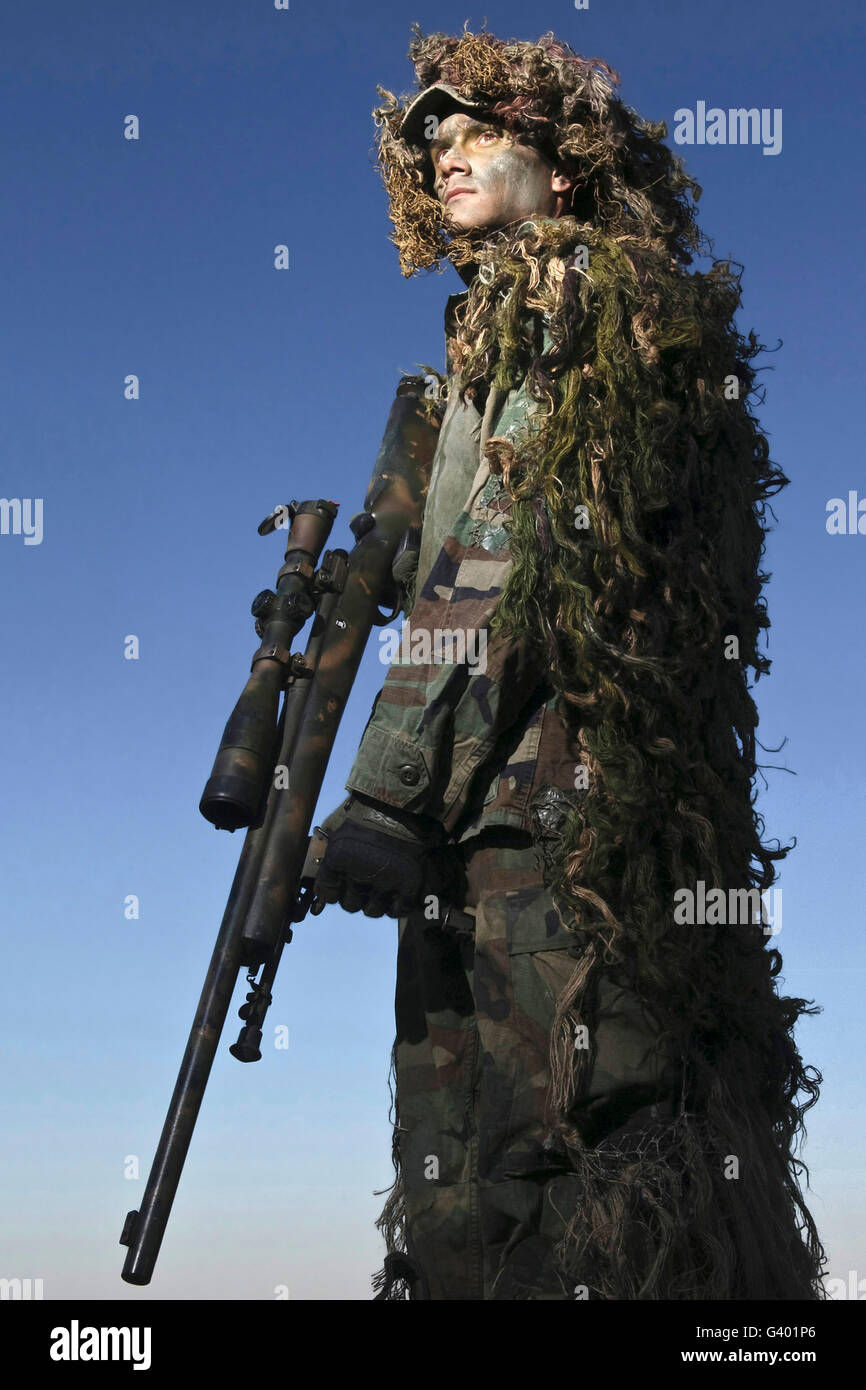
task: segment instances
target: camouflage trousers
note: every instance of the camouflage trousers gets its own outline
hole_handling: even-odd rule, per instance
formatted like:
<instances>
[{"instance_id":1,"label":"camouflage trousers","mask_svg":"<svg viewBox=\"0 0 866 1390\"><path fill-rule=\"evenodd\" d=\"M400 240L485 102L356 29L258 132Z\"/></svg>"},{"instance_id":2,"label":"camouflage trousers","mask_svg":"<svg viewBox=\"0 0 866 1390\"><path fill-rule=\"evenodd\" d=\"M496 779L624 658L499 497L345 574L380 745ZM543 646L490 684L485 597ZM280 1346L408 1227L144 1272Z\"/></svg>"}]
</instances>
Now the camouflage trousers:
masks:
<instances>
[{"instance_id":1,"label":"camouflage trousers","mask_svg":"<svg viewBox=\"0 0 866 1390\"><path fill-rule=\"evenodd\" d=\"M475 935L452 933L425 919L423 909L400 919L396 998L394 1159L399 1177L389 1200L392 1218L399 1205L401 1231L395 1239L394 1220L379 1219L391 1249L407 1254L411 1299L572 1299L576 1295L555 1256L574 1197L562 1151L550 1143L550 1041L557 1000L576 967L576 937L564 926L547 888L530 836L511 830L489 830L464 843L468 892L464 906L475 910ZM673 1115L677 1096L677 1069L653 1047L654 1035L635 997L610 981L602 982L590 1084L580 1099L583 1130L590 1140Z\"/></svg>"}]
</instances>

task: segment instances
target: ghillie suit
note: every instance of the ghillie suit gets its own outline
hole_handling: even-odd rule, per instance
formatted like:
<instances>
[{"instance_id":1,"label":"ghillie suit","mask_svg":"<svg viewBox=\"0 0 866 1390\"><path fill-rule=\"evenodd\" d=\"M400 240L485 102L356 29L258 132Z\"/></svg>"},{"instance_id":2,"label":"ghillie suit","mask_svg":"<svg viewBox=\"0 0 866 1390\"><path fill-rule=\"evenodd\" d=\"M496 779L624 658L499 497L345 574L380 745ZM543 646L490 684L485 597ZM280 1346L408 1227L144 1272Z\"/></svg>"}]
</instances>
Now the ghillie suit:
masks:
<instances>
[{"instance_id":1,"label":"ghillie suit","mask_svg":"<svg viewBox=\"0 0 866 1390\"><path fill-rule=\"evenodd\" d=\"M740 281L725 261L702 273L686 269L706 245L693 216L701 190L663 143L664 124L647 124L613 95L618 74L546 34L536 43L505 43L485 33L423 36L416 25L410 49L419 89L398 101L389 91L376 111L379 157L404 276L451 262L477 266L450 345L465 395L492 385L509 391L523 381L538 409L522 432L488 440L487 458L512 499L509 541L513 562L490 631L534 641L572 728L588 776L560 822L539 816L536 828L548 886L577 946L550 1037L550 1148L569 1168L572 1201L557 1255L564 1280L600 1299L820 1299L824 1254L799 1185L805 1165L794 1155L806 1111L817 1099L820 1074L804 1066L793 1037L797 1019L816 1010L775 990L782 958L768 943L761 911L733 923L712 905L703 924L678 921L677 903L702 883L711 903L760 900L788 849L765 847L754 792L757 713L748 685L771 667L757 645L769 622L761 590L767 502L786 482L750 409L759 343L735 329ZM407 105L433 83L443 83L578 176L568 216L529 218L494 232L447 229L424 147L400 138ZM574 1049L578 1029L593 1037L601 976L633 987L683 1071L677 1114L614 1143L593 1142L580 1101L594 1051ZM389 1277L404 1278L399 1176L379 1223L389 1240Z\"/></svg>"}]
</instances>

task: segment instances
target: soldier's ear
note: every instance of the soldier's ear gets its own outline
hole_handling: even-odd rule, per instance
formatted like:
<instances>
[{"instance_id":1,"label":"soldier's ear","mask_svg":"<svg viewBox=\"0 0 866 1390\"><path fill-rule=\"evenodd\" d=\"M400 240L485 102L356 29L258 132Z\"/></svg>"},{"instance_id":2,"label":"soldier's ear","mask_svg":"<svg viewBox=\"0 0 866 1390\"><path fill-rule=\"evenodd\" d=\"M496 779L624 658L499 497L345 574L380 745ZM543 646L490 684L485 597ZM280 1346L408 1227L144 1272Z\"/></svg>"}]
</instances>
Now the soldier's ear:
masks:
<instances>
[{"instance_id":1,"label":"soldier's ear","mask_svg":"<svg viewBox=\"0 0 866 1390\"><path fill-rule=\"evenodd\" d=\"M585 173L578 167L566 165L558 165L555 170L552 185L553 192L561 193L564 200L566 212L579 220L593 220L593 196Z\"/></svg>"},{"instance_id":2,"label":"soldier's ear","mask_svg":"<svg viewBox=\"0 0 866 1390\"><path fill-rule=\"evenodd\" d=\"M573 191L580 181L580 170L576 163L558 156L553 150L549 157L553 166L552 173L552 191L568 195L570 191Z\"/></svg>"}]
</instances>

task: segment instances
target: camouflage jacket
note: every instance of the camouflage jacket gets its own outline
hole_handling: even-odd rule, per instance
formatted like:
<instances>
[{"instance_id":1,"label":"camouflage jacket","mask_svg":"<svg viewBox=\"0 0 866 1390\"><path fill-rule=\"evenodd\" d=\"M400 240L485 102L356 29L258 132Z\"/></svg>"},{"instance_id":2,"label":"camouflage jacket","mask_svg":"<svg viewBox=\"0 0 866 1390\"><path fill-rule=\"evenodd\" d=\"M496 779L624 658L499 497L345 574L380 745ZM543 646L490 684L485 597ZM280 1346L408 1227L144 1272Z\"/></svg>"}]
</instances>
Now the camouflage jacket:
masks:
<instances>
[{"instance_id":1,"label":"camouflage jacket","mask_svg":"<svg viewBox=\"0 0 866 1390\"><path fill-rule=\"evenodd\" d=\"M504 525L512 503L481 453L490 436L512 434L538 406L520 387L509 392L490 386L482 412L471 402L461 405L449 355L449 395L430 474L415 600L403 631L403 644L377 696L345 787L388 804L435 818L459 842L499 825L532 832L531 806L537 795L552 786L573 795L577 757L556 706L557 695L522 642L487 640L487 629L512 563ZM435 509L437 481L441 487L443 457L449 449L448 468L463 468L472 485L440 548L430 549L428 520ZM464 294L450 295L445 313L446 347L451 313ZM425 575L425 539L431 567Z\"/></svg>"}]
</instances>

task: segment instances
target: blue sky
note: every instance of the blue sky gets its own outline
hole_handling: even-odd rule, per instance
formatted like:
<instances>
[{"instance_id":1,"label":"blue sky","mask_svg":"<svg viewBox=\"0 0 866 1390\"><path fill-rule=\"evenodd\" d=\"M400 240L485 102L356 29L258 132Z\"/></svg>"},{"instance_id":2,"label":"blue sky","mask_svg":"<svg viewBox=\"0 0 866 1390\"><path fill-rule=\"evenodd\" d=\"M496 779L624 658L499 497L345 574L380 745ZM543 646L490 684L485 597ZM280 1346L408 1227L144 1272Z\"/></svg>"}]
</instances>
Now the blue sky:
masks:
<instances>
[{"instance_id":1,"label":"blue sky","mask_svg":"<svg viewBox=\"0 0 866 1390\"><path fill-rule=\"evenodd\" d=\"M824 1006L800 1027L801 1052L826 1078L809 1126L810 1203L837 1278L866 1277L863 1200L862 936L864 783L862 598L866 535L828 535L827 501L866 489L860 438L863 192L852 153L863 146L863 16L859 6L729 0L725 6L594 0L586 12L561 4L403 5L204 0L136 6L45 3L6 9L0 24L4 280L2 497L43 500L42 543L1 535L3 694L4 1144L3 1277L43 1278L45 1298L267 1298L366 1299L383 1251L373 1223L391 1176L387 1076L392 1036L396 922L331 909L299 928L282 962L271 1021L288 1025L290 1045L245 1068L220 1050L152 1285L134 1290L120 1281L122 1218L138 1205L241 844L203 821L196 804L255 645L248 603L277 574L280 542L256 536L257 522L278 503L313 495L341 502L330 544L352 548L348 521L361 506L398 377L425 362L443 365L442 311L457 274L401 277L372 146L377 83L399 93L410 88L409 24L458 33L465 21L503 37L536 39L547 29L620 71L624 100L673 132L675 111L698 104L782 109L782 151L768 157L756 146L695 146L678 149L704 190L699 218L716 251L745 265L740 328L781 349L762 358L770 452L793 482L775 503L779 524L768 545L771 674L755 690L770 764L759 804L770 836L799 842L782 869L784 988ZM344 719L317 818L335 806L384 671L371 643ZM275 244L289 245L290 270L274 270ZM140 376L140 400L123 399L126 374ZM126 115L140 117L140 139L122 138ZM139 895L140 919L124 919L126 895ZM139 660L123 659L127 635L139 637ZM124 1177L128 1155L139 1157L140 1179Z\"/></svg>"}]
</instances>

